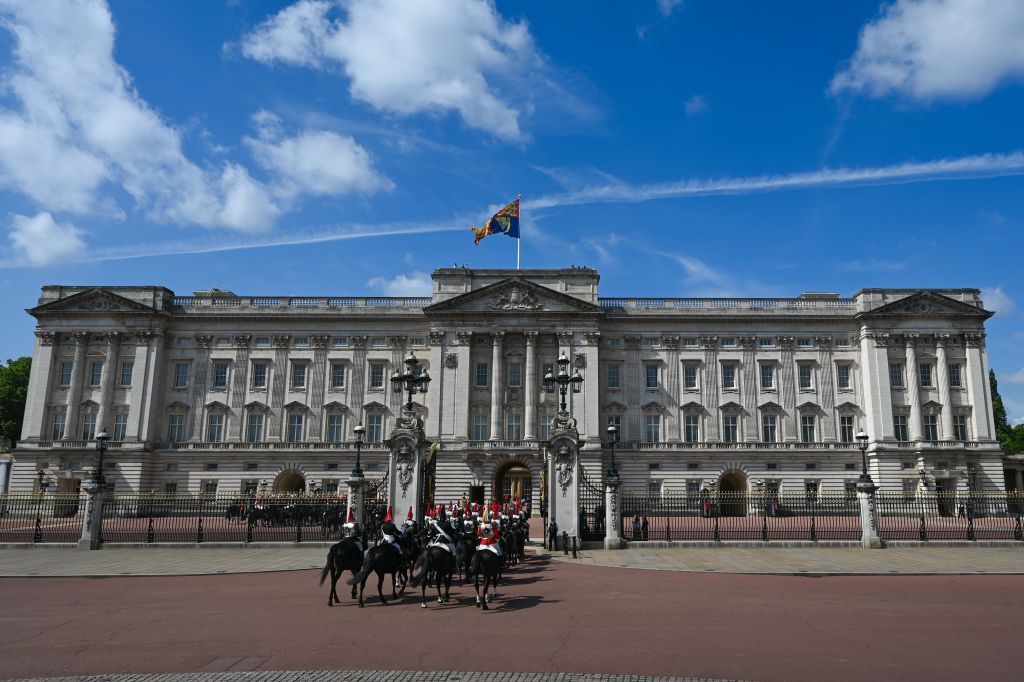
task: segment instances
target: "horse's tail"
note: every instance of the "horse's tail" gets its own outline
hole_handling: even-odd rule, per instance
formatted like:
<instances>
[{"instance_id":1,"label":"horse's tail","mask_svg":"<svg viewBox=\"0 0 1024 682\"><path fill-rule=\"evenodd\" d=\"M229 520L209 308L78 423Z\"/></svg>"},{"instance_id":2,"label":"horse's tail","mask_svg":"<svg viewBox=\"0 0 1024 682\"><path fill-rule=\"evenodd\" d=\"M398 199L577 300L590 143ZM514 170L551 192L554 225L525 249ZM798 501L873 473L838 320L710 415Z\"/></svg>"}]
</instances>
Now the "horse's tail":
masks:
<instances>
[{"instance_id":1,"label":"horse's tail","mask_svg":"<svg viewBox=\"0 0 1024 682\"><path fill-rule=\"evenodd\" d=\"M418 557L413 567L410 578L410 584L414 587L418 587L421 580L425 577L429 562L429 550L421 553Z\"/></svg>"},{"instance_id":2,"label":"horse's tail","mask_svg":"<svg viewBox=\"0 0 1024 682\"><path fill-rule=\"evenodd\" d=\"M335 557L336 546L332 546L329 550L326 563L321 574L319 584L322 587L332 567Z\"/></svg>"},{"instance_id":3,"label":"horse's tail","mask_svg":"<svg viewBox=\"0 0 1024 682\"><path fill-rule=\"evenodd\" d=\"M371 550L366 553L362 567L357 574L354 574L352 578L349 579L348 584L351 585L361 584L374 569L374 563L375 553Z\"/></svg>"},{"instance_id":4,"label":"horse's tail","mask_svg":"<svg viewBox=\"0 0 1024 682\"><path fill-rule=\"evenodd\" d=\"M472 557L469 570L467 574L467 579L475 580L476 577L481 570L482 552L477 550Z\"/></svg>"}]
</instances>

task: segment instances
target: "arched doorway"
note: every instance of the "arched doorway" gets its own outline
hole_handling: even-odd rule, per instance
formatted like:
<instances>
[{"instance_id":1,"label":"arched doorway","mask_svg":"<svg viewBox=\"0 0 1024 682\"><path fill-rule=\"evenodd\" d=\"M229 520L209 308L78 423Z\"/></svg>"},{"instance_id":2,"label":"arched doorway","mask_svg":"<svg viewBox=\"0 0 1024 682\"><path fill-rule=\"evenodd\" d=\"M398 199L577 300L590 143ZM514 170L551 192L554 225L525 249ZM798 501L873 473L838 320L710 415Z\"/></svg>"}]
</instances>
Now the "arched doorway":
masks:
<instances>
[{"instance_id":1,"label":"arched doorway","mask_svg":"<svg viewBox=\"0 0 1024 682\"><path fill-rule=\"evenodd\" d=\"M517 497L528 511L532 498L532 479L531 474L527 466L518 462L512 462L500 468L495 478L495 490L500 501L508 500L510 505L514 505L514 501Z\"/></svg>"},{"instance_id":2,"label":"arched doorway","mask_svg":"<svg viewBox=\"0 0 1024 682\"><path fill-rule=\"evenodd\" d=\"M295 470L287 470L279 474L276 478L273 485L273 492L278 493L294 493L305 492L306 488L306 482L303 474Z\"/></svg>"},{"instance_id":3,"label":"arched doorway","mask_svg":"<svg viewBox=\"0 0 1024 682\"><path fill-rule=\"evenodd\" d=\"M720 506L722 516L745 516L747 512L747 477L742 471L732 470L722 474L719 480L718 487Z\"/></svg>"}]
</instances>

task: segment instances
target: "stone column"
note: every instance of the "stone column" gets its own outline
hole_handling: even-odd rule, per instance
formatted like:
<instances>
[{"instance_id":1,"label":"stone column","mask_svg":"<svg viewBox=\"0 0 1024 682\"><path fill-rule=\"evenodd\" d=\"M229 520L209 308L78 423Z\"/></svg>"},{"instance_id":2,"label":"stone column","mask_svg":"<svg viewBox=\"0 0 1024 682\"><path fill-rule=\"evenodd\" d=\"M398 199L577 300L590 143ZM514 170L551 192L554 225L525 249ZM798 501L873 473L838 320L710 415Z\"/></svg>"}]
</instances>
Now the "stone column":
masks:
<instances>
[{"instance_id":1,"label":"stone column","mask_svg":"<svg viewBox=\"0 0 1024 682\"><path fill-rule=\"evenodd\" d=\"M882 543L879 537L875 493L878 487L871 483L866 484L858 482L857 491L860 507L860 518L862 530L862 547L866 549L882 549Z\"/></svg>"},{"instance_id":2,"label":"stone column","mask_svg":"<svg viewBox=\"0 0 1024 682\"><path fill-rule=\"evenodd\" d=\"M681 368L679 353L679 336L664 336L661 341L661 345L666 351L666 386L669 414L666 420L666 441L671 442L679 442L681 438L681 430L680 426L681 418L678 407L681 403L682 392L680 372Z\"/></svg>"},{"instance_id":3,"label":"stone column","mask_svg":"<svg viewBox=\"0 0 1024 682\"><path fill-rule=\"evenodd\" d=\"M107 422L110 417L114 380L117 370L119 342L119 336L116 331L105 335L106 344L103 371L102 370L100 397L97 420L97 433L106 428L111 434L112 424Z\"/></svg>"},{"instance_id":4,"label":"stone column","mask_svg":"<svg viewBox=\"0 0 1024 682\"><path fill-rule=\"evenodd\" d=\"M963 336L966 348L965 373L970 403L973 407L972 418L973 434L974 440L989 440L995 438L994 428L992 421L992 404L989 392L989 382L983 361L983 333L968 333Z\"/></svg>"},{"instance_id":5,"label":"stone column","mask_svg":"<svg viewBox=\"0 0 1024 682\"><path fill-rule=\"evenodd\" d=\"M445 331L430 328L428 337L430 348L428 354L430 372L432 379L430 389L423 399L428 411L428 420L425 426L427 437L439 443L444 435L452 436L451 429L443 430L443 424L446 420L450 423L449 413L454 409L451 400L451 392L449 374L445 372L446 360Z\"/></svg>"},{"instance_id":6,"label":"stone column","mask_svg":"<svg viewBox=\"0 0 1024 682\"><path fill-rule=\"evenodd\" d=\"M195 442L204 440L206 436L203 427L204 405L206 400L207 384L207 378L209 373L212 336L206 335L196 335L195 340L198 348L193 366L189 404L190 412L189 418L190 426L186 434L186 439Z\"/></svg>"},{"instance_id":7,"label":"stone column","mask_svg":"<svg viewBox=\"0 0 1024 682\"><path fill-rule=\"evenodd\" d=\"M453 389L454 401L453 412L455 437L465 440L471 439L470 406L474 382L473 373L471 348L472 344L472 332L456 331L457 344L453 359L447 360L445 365L456 371L456 379Z\"/></svg>"},{"instance_id":8,"label":"stone column","mask_svg":"<svg viewBox=\"0 0 1024 682\"><path fill-rule=\"evenodd\" d=\"M348 488L348 496L346 514L346 521L350 515L362 526L364 522L363 512L364 502L364 496L367 483L366 478L353 476L346 481Z\"/></svg>"},{"instance_id":9,"label":"stone column","mask_svg":"<svg viewBox=\"0 0 1024 682\"><path fill-rule=\"evenodd\" d=\"M83 483L83 489L86 493L86 506L82 531L78 545L79 550L96 550L102 548L101 540L102 522L102 509L107 487L93 480Z\"/></svg>"},{"instance_id":10,"label":"stone column","mask_svg":"<svg viewBox=\"0 0 1024 682\"><path fill-rule=\"evenodd\" d=\"M819 404L822 410L820 439L824 441L833 441L837 440L835 420L835 401L834 378L835 368L833 360L833 337L818 337L816 340L819 370L819 384L818 388Z\"/></svg>"},{"instance_id":11,"label":"stone column","mask_svg":"<svg viewBox=\"0 0 1024 682\"><path fill-rule=\"evenodd\" d=\"M504 430L502 426L502 386L503 370L502 356L504 331L493 331L492 336L492 355L491 378L490 433L490 440L504 440Z\"/></svg>"},{"instance_id":12,"label":"stone column","mask_svg":"<svg viewBox=\"0 0 1024 682\"><path fill-rule=\"evenodd\" d=\"M319 335L310 338L314 348L312 365L310 369L310 375L307 379L309 387L308 391L309 423L306 433L308 442L320 442L322 438L321 423L325 393L325 381L327 370L326 360L329 337L324 335Z\"/></svg>"},{"instance_id":13,"label":"stone column","mask_svg":"<svg viewBox=\"0 0 1024 682\"><path fill-rule=\"evenodd\" d=\"M162 405L159 400L166 374L166 369L163 359L163 347L165 336L162 330L155 330L149 334L146 344L140 343L136 350L137 368L142 367L144 372L133 372L128 429L130 433L137 433L140 440L145 441L157 440L158 436L152 432L153 426L159 422L158 411ZM143 334L140 339L146 339Z\"/></svg>"},{"instance_id":14,"label":"stone column","mask_svg":"<svg viewBox=\"0 0 1024 682\"><path fill-rule=\"evenodd\" d=\"M231 390L229 398L229 405L230 409L225 427L225 440L229 442L238 442L242 441L244 399L247 392L251 335L238 335L234 337L235 353Z\"/></svg>"},{"instance_id":15,"label":"stone column","mask_svg":"<svg viewBox=\"0 0 1024 682\"><path fill-rule=\"evenodd\" d=\"M366 376L368 369L366 358L366 345L368 337L364 336L352 336L351 340L353 351L350 382L350 408L353 413L353 419L345 420L346 440L354 439L353 428L358 424L364 423L364 416L361 408L366 402Z\"/></svg>"},{"instance_id":16,"label":"stone column","mask_svg":"<svg viewBox=\"0 0 1024 682\"><path fill-rule=\"evenodd\" d=\"M620 440L626 442L643 440L640 407L642 403L641 396L643 378L643 368L640 360L641 336L625 336L624 341L626 350L624 367L625 371L625 395L627 408L624 432L620 432Z\"/></svg>"},{"instance_id":17,"label":"stone column","mask_svg":"<svg viewBox=\"0 0 1024 682\"><path fill-rule=\"evenodd\" d=\"M50 425L47 420L47 408L53 386L55 352L59 338L54 331L36 331L37 342L34 351L31 368L30 379L26 401L21 439L35 441L42 440L47 441L51 440Z\"/></svg>"},{"instance_id":18,"label":"stone column","mask_svg":"<svg viewBox=\"0 0 1024 682\"><path fill-rule=\"evenodd\" d=\"M707 414L705 429L705 442L720 442L720 436L719 407L720 407L718 371L718 337L701 337L701 344L704 350L704 375L701 384L702 403Z\"/></svg>"},{"instance_id":19,"label":"stone column","mask_svg":"<svg viewBox=\"0 0 1024 682\"><path fill-rule=\"evenodd\" d=\"M283 423L286 418L283 409L290 369L288 362L290 336L279 335L273 337L272 341L275 348L273 370L269 400L269 424L265 425L266 440L272 442L282 442L284 432Z\"/></svg>"},{"instance_id":20,"label":"stone column","mask_svg":"<svg viewBox=\"0 0 1024 682\"><path fill-rule=\"evenodd\" d=\"M936 349L936 364L939 398L942 408L940 419L941 429L939 439L953 439L953 411L951 402L949 381L948 364L946 350L949 334L940 334L935 337Z\"/></svg>"},{"instance_id":21,"label":"stone column","mask_svg":"<svg viewBox=\"0 0 1024 682\"><path fill-rule=\"evenodd\" d=\"M758 422L757 395L759 379L755 353L757 341L756 337L740 337L738 341L742 347L741 384L741 403L744 409L744 415L743 440L747 442L759 442Z\"/></svg>"},{"instance_id":22,"label":"stone column","mask_svg":"<svg viewBox=\"0 0 1024 682\"><path fill-rule=\"evenodd\" d=\"M923 440L922 419L916 351L916 345L919 334L904 334L905 352L905 380L910 411L908 424L909 436L911 440L916 442Z\"/></svg>"},{"instance_id":23,"label":"stone column","mask_svg":"<svg viewBox=\"0 0 1024 682\"><path fill-rule=\"evenodd\" d=\"M862 328L859 342L860 346L863 405L866 422L859 427L874 439L879 441L893 438L892 406L888 356L889 334Z\"/></svg>"},{"instance_id":24,"label":"stone column","mask_svg":"<svg viewBox=\"0 0 1024 682\"><path fill-rule=\"evenodd\" d=\"M605 507L606 511L604 548L610 550L622 549L624 545L621 534L621 499L620 484L619 480L606 479L605 486Z\"/></svg>"},{"instance_id":25,"label":"stone column","mask_svg":"<svg viewBox=\"0 0 1024 682\"><path fill-rule=\"evenodd\" d=\"M82 385L85 368L85 357L89 338L87 332L78 332L71 335L75 339L76 344L72 374L67 394L67 405L64 436L63 440L78 440L81 436L81 430L78 422L79 418L80 405L82 397Z\"/></svg>"},{"instance_id":26,"label":"stone column","mask_svg":"<svg viewBox=\"0 0 1024 682\"><path fill-rule=\"evenodd\" d=\"M783 410L783 442L794 442L798 441L797 425L799 416L796 410L796 395L794 347L794 339L790 337L779 337L777 341L781 351L781 360L779 370L780 397Z\"/></svg>"},{"instance_id":27,"label":"stone column","mask_svg":"<svg viewBox=\"0 0 1024 682\"><path fill-rule=\"evenodd\" d=\"M524 436L526 441L535 441L537 437L537 416L538 394L536 386L536 345L538 334L537 330L524 332L526 342L525 381L525 397L524 401L525 409L525 431Z\"/></svg>"}]
</instances>

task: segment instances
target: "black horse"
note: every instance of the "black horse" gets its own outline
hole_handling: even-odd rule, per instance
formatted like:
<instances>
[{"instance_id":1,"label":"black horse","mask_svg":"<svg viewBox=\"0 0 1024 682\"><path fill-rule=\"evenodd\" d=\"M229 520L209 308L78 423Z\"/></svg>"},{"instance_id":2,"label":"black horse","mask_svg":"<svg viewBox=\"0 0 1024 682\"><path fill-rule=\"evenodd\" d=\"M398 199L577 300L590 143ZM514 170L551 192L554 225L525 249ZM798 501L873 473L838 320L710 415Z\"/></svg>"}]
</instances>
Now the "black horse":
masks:
<instances>
[{"instance_id":1,"label":"black horse","mask_svg":"<svg viewBox=\"0 0 1024 682\"><path fill-rule=\"evenodd\" d=\"M496 588L499 577L501 559L493 552L486 549L480 549L475 552L472 559L470 570L470 575L474 580L474 585L476 592L476 606L488 611L487 601L489 601L487 593L488 584L492 587L492 597L496 596ZM480 573L484 574L484 599L480 595Z\"/></svg>"},{"instance_id":2,"label":"black horse","mask_svg":"<svg viewBox=\"0 0 1024 682\"><path fill-rule=\"evenodd\" d=\"M430 545L419 556L414 565L410 579L410 583L413 587L421 586L422 608L427 608L425 592L431 577L436 579L437 599L439 604L449 601L449 597L453 568L452 553L444 546ZM443 582L445 586L445 592L442 599L441 586Z\"/></svg>"},{"instance_id":3,"label":"black horse","mask_svg":"<svg viewBox=\"0 0 1024 682\"><path fill-rule=\"evenodd\" d=\"M355 538L344 538L329 549L327 562L321 574L319 583L321 588L329 572L331 577L331 587L328 600L328 607L333 606L333 603L341 601L336 592L336 585L342 573L347 570L351 571L354 577L363 565L363 551ZM353 583L351 593L352 599L356 598L356 588Z\"/></svg>"},{"instance_id":4,"label":"black horse","mask_svg":"<svg viewBox=\"0 0 1024 682\"><path fill-rule=\"evenodd\" d=\"M476 551L477 541L475 537L467 533L463 533L456 541L456 552L455 563L458 569L460 581L464 583L468 579L470 572L470 564L473 556Z\"/></svg>"},{"instance_id":5,"label":"black horse","mask_svg":"<svg viewBox=\"0 0 1024 682\"><path fill-rule=\"evenodd\" d=\"M364 607L363 592L367 578L372 571L378 575L378 593L383 604L387 604L382 591L383 578L385 574L390 574L392 578L393 598L398 600L399 596L397 589L397 579L401 566L402 558L398 550L388 542L368 550L364 556L362 569L349 580L350 585L359 585L359 606ZM404 593L404 583L401 591Z\"/></svg>"}]
</instances>

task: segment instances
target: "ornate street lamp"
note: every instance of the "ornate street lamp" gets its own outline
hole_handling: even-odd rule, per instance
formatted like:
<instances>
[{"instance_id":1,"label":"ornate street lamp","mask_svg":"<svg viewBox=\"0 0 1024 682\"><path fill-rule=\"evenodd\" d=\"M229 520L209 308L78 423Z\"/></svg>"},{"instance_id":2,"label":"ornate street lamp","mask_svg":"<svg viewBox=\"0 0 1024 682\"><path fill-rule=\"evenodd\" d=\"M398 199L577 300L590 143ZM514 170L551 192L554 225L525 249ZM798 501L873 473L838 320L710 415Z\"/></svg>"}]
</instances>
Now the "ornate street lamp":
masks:
<instances>
[{"instance_id":1,"label":"ornate street lamp","mask_svg":"<svg viewBox=\"0 0 1024 682\"><path fill-rule=\"evenodd\" d=\"M355 467L352 471L352 477L358 479L363 478L363 472L361 468L361 449L363 442L363 435L366 431L361 422L354 427L353 431L356 437L356 442L355 440L357 458L356 459Z\"/></svg>"},{"instance_id":2,"label":"ornate street lamp","mask_svg":"<svg viewBox=\"0 0 1024 682\"><path fill-rule=\"evenodd\" d=\"M106 450L106 444L109 439L109 435L106 430L106 426L101 426L100 432L95 437L97 450L99 454L97 471L94 480L101 485L105 484L105 479L103 473L103 461Z\"/></svg>"},{"instance_id":3,"label":"ornate street lamp","mask_svg":"<svg viewBox=\"0 0 1024 682\"><path fill-rule=\"evenodd\" d=\"M616 464L615 457L615 446L618 441L618 427L611 423L607 428L608 439L608 443L611 455L611 464L607 473L607 481L610 483L619 483L619 475Z\"/></svg>"},{"instance_id":4,"label":"ornate street lamp","mask_svg":"<svg viewBox=\"0 0 1024 682\"><path fill-rule=\"evenodd\" d=\"M551 372L547 373L544 378L545 388L550 390L553 386L557 384L559 388L560 398L560 412L567 415L567 409L566 396L568 389L571 383L573 393L579 393L581 390L583 379L578 370L570 377L568 370L570 361L563 351L560 355L557 361L558 367L558 372L556 376Z\"/></svg>"},{"instance_id":5,"label":"ornate street lamp","mask_svg":"<svg viewBox=\"0 0 1024 682\"><path fill-rule=\"evenodd\" d=\"M396 372L391 376L391 380L394 392L400 393L404 390L409 394L405 408L407 412L412 413L413 409L413 397L415 393L426 393L428 385L431 379L426 369L419 373L415 370L420 366L418 360L411 351L404 361L405 369L403 373Z\"/></svg>"},{"instance_id":6,"label":"ornate street lamp","mask_svg":"<svg viewBox=\"0 0 1024 682\"><path fill-rule=\"evenodd\" d=\"M872 491L876 488L872 478L868 473L866 461L866 453L870 436L865 431L860 431L855 435L862 457L862 471L857 483L857 488L862 489L866 491L870 489Z\"/></svg>"}]
</instances>

